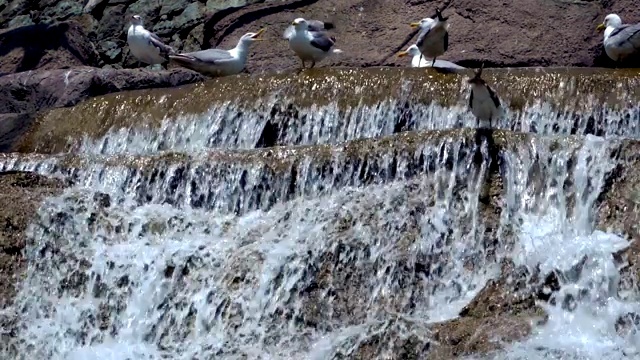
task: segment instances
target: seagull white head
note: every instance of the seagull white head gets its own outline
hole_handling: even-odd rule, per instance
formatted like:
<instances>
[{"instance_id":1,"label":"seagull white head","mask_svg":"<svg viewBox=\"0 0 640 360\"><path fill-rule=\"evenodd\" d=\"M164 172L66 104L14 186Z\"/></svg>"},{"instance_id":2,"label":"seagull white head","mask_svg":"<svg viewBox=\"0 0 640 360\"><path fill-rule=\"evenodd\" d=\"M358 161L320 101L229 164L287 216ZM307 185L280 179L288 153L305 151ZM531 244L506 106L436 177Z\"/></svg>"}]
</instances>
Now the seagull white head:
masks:
<instances>
[{"instance_id":1,"label":"seagull white head","mask_svg":"<svg viewBox=\"0 0 640 360\"><path fill-rule=\"evenodd\" d=\"M435 24L435 20L431 18L425 18L417 22L412 23L409 25L413 28L419 27L419 28L423 29L427 29L431 27L434 22Z\"/></svg>"},{"instance_id":2,"label":"seagull white head","mask_svg":"<svg viewBox=\"0 0 640 360\"><path fill-rule=\"evenodd\" d=\"M254 41L257 41L264 40L258 37L266 30L264 28L255 33L251 32L245 34L240 38L240 42L245 43L250 43Z\"/></svg>"},{"instance_id":3,"label":"seagull white head","mask_svg":"<svg viewBox=\"0 0 640 360\"><path fill-rule=\"evenodd\" d=\"M307 21L303 18L296 18L292 23L293 27L294 25L297 30L304 30L308 29L308 25Z\"/></svg>"},{"instance_id":4,"label":"seagull white head","mask_svg":"<svg viewBox=\"0 0 640 360\"><path fill-rule=\"evenodd\" d=\"M420 55L420 51L416 44L414 44L410 46L404 51L402 51L397 54L398 57L403 57L408 55L412 56L416 56Z\"/></svg>"},{"instance_id":5,"label":"seagull white head","mask_svg":"<svg viewBox=\"0 0 640 360\"><path fill-rule=\"evenodd\" d=\"M142 19L140 15L135 15L131 16L131 23L134 25L142 25L143 23Z\"/></svg>"},{"instance_id":6,"label":"seagull white head","mask_svg":"<svg viewBox=\"0 0 640 360\"><path fill-rule=\"evenodd\" d=\"M622 25L622 21L620 17L616 14L608 14L605 18L603 23L599 24L596 29L600 31L605 29L609 27L616 28Z\"/></svg>"}]
</instances>

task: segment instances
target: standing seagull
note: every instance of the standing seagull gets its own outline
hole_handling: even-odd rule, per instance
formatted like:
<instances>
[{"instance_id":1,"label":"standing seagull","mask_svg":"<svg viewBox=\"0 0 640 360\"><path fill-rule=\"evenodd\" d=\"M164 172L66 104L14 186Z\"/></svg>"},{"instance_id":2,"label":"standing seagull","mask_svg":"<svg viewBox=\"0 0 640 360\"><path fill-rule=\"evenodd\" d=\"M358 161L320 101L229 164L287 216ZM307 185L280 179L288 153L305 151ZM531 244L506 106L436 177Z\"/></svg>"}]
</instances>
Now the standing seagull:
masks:
<instances>
[{"instance_id":1,"label":"standing seagull","mask_svg":"<svg viewBox=\"0 0 640 360\"><path fill-rule=\"evenodd\" d=\"M317 20L306 20L308 26L308 30L316 32L329 30L335 28L334 24L329 22L325 22ZM285 31L283 35L283 38L288 40L295 32L295 26L292 24L290 24Z\"/></svg>"},{"instance_id":2,"label":"standing seagull","mask_svg":"<svg viewBox=\"0 0 640 360\"><path fill-rule=\"evenodd\" d=\"M598 25L596 29L600 31L604 29L604 38L603 42L606 54L614 61L622 61L626 58L634 54L640 53L640 24L622 24L621 18L615 14L610 14L605 17L604 23Z\"/></svg>"},{"instance_id":3,"label":"standing seagull","mask_svg":"<svg viewBox=\"0 0 640 360\"><path fill-rule=\"evenodd\" d=\"M481 123L488 121L490 129L491 127L491 121L500 116L502 112L501 103L496 93L481 77L484 64L483 62L480 68L476 73L474 77L467 81L471 86L471 90L469 100L469 106L473 114L477 119L477 126L480 127Z\"/></svg>"},{"instance_id":4,"label":"standing seagull","mask_svg":"<svg viewBox=\"0 0 640 360\"><path fill-rule=\"evenodd\" d=\"M155 34L149 31L144 28L142 18L138 15L133 15L131 19L131 23L127 33L127 41L131 52L136 59L140 62L152 65L158 64L162 64L168 61L168 55L175 53L175 50L171 47L163 43L161 39Z\"/></svg>"},{"instance_id":5,"label":"standing seagull","mask_svg":"<svg viewBox=\"0 0 640 360\"><path fill-rule=\"evenodd\" d=\"M433 59L432 66L434 65L437 57L442 55L447 51L449 39L447 18L443 17L439 9L436 9L436 19L428 18L422 19L421 22L409 24L413 27L420 27L421 31L418 37L416 44L421 52L425 57Z\"/></svg>"},{"instance_id":6,"label":"standing seagull","mask_svg":"<svg viewBox=\"0 0 640 360\"><path fill-rule=\"evenodd\" d=\"M330 54L342 53L342 50L332 48L335 44L335 38L329 36L326 32L315 25L310 27L308 21L302 18L297 18L292 23L294 29L289 28L286 30L284 36L289 42L290 47L302 61L302 66L301 70L305 69L306 61L311 61L310 69L315 66L316 62L319 62Z\"/></svg>"},{"instance_id":7,"label":"standing seagull","mask_svg":"<svg viewBox=\"0 0 640 360\"><path fill-rule=\"evenodd\" d=\"M245 67L249 49L252 42L260 40L259 36L266 30L262 29L255 33L247 33L241 37L236 47L230 50L216 49L210 49L187 53L169 55L170 60L175 62L180 66L211 76L224 76L237 74L243 71Z\"/></svg>"}]
</instances>

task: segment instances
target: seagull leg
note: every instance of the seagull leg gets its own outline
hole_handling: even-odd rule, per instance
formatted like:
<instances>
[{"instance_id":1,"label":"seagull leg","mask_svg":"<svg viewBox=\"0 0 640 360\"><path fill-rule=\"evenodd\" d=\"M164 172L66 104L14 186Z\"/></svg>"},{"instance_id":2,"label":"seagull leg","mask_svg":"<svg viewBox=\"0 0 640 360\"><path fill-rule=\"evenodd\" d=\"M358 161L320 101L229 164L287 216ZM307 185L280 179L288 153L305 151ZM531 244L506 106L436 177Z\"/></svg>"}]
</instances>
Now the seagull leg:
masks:
<instances>
[{"instance_id":1,"label":"seagull leg","mask_svg":"<svg viewBox=\"0 0 640 360\"><path fill-rule=\"evenodd\" d=\"M436 60L437 56L436 58L435 56L432 62L432 67L434 67Z\"/></svg>"},{"instance_id":2,"label":"seagull leg","mask_svg":"<svg viewBox=\"0 0 640 360\"><path fill-rule=\"evenodd\" d=\"M313 68L315 65L315 60L312 60L312 63L310 68Z\"/></svg>"}]
</instances>

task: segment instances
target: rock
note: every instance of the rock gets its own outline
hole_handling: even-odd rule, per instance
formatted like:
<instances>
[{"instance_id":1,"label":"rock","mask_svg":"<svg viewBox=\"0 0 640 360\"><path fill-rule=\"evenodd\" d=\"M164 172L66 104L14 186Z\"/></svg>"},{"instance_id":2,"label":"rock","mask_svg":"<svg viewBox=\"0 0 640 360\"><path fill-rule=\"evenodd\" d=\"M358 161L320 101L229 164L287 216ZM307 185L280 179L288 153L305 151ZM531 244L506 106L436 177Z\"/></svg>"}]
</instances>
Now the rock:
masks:
<instances>
[{"instance_id":1,"label":"rock","mask_svg":"<svg viewBox=\"0 0 640 360\"><path fill-rule=\"evenodd\" d=\"M13 141L23 135L26 130L30 125L33 118L30 114L26 113L17 114L0 114L0 152L8 152Z\"/></svg>"},{"instance_id":2,"label":"rock","mask_svg":"<svg viewBox=\"0 0 640 360\"><path fill-rule=\"evenodd\" d=\"M97 37L96 38L98 41L103 40L108 40L115 41L123 47L126 42L126 32L129 22L127 14L126 16L127 9L125 5L118 5L107 8L104 13L102 18L99 23L96 32Z\"/></svg>"},{"instance_id":3,"label":"rock","mask_svg":"<svg viewBox=\"0 0 640 360\"><path fill-rule=\"evenodd\" d=\"M196 2L190 4L184 9L180 15L172 19L163 20L157 23L152 29L158 36L165 37L169 37L178 32L184 32L188 35L189 30L200 24L204 20L205 16L202 5Z\"/></svg>"},{"instance_id":4,"label":"rock","mask_svg":"<svg viewBox=\"0 0 640 360\"><path fill-rule=\"evenodd\" d=\"M144 21L145 27L150 29L157 20L161 9L161 5L159 1L155 0L139 0L128 6L126 10L127 14L127 18L133 15L140 15Z\"/></svg>"},{"instance_id":5,"label":"rock","mask_svg":"<svg viewBox=\"0 0 640 360\"><path fill-rule=\"evenodd\" d=\"M10 304L15 293L15 285L22 273L25 264L23 260L22 251L25 245L25 231L27 226L45 197L54 195L61 192L65 185L61 180L53 179L27 172L0 172L0 198L3 205L0 211L0 309L4 309Z\"/></svg>"},{"instance_id":6,"label":"rock","mask_svg":"<svg viewBox=\"0 0 640 360\"><path fill-rule=\"evenodd\" d=\"M34 23L32 20L30 15L18 15L9 22L9 28L21 27L24 26L33 25Z\"/></svg>"},{"instance_id":7,"label":"rock","mask_svg":"<svg viewBox=\"0 0 640 360\"><path fill-rule=\"evenodd\" d=\"M99 59L93 46L80 26L74 22L63 22L52 25L45 25L41 24L26 26L0 33L0 75L15 73L39 69L61 69L76 66L100 66ZM25 43L25 39L29 39L29 43Z\"/></svg>"},{"instance_id":8,"label":"rock","mask_svg":"<svg viewBox=\"0 0 640 360\"><path fill-rule=\"evenodd\" d=\"M81 17L83 6L96 17L97 26L86 24L85 33L95 33L95 40L112 42L124 49L124 32L128 23L127 17L136 13L143 16L147 27L156 31L179 49L198 50L188 38L192 29L201 26L205 29L199 49L214 46L233 47L242 34L267 26L273 38L280 38L284 29L293 17L300 16L330 21L337 26L332 32L336 36L338 45L345 49L358 49L323 61L320 66L370 66L375 65L406 66L406 61L395 58L395 53L416 39L408 23L434 12L434 4L429 2L411 2L398 6L397 2L390 0L368 3L352 0L335 4L317 1L308 2L300 0L276 1L237 0L230 1L212 0L205 1L134 0L89 1L77 0L55 1L4 0L0 5L0 26L25 26L29 21L47 23ZM450 19L450 48L440 60L452 62L467 67L476 67L484 60L487 67L504 66L612 66L602 49L602 34L594 30L607 13L616 12L622 15L625 22L633 23L640 20L640 14L631 0L614 0L603 3L588 1L576 1L516 0L507 4L494 0L485 0L481 6L471 0L458 0L447 3L443 11ZM253 56L248 66L250 72L279 71L293 68L297 65L295 56L279 57L282 53L292 55L285 41L270 41L254 45ZM109 55L101 54L121 67L127 62L126 50L124 56L114 58ZM38 19L30 15L35 11Z\"/></svg>"},{"instance_id":9,"label":"rock","mask_svg":"<svg viewBox=\"0 0 640 360\"><path fill-rule=\"evenodd\" d=\"M158 87L170 87L203 80L202 76L192 71L181 69L174 69L170 71L150 71L142 69L133 69L117 70L86 67L79 67L71 69L46 70L31 72L26 72L0 77L0 113L33 113L46 108L70 106L90 97L119 91Z\"/></svg>"},{"instance_id":10,"label":"rock","mask_svg":"<svg viewBox=\"0 0 640 360\"><path fill-rule=\"evenodd\" d=\"M511 260L505 260L502 265L502 276L495 280L489 280L485 286L476 296L460 313L461 317L485 318L502 314L513 315L543 313L541 309L537 307L536 301L549 299L551 292L559 289L557 279L553 276L546 278L544 283L539 283L539 274L533 274L525 267L516 268Z\"/></svg>"},{"instance_id":11,"label":"rock","mask_svg":"<svg viewBox=\"0 0 640 360\"><path fill-rule=\"evenodd\" d=\"M622 297L632 296L640 290L640 284L637 279L640 278L640 211L640 149L640 145L632 141L625 141L619 154L621 164L616 167L609 175L600 196L597 210L596 225L601 230L616 233L629 239L631 243L629 247L615 256L618 263L624 266L621 272L619 290Z\"/></svg>"},{"instance_id":12,"label":"rock","mask_svg":"<svg viewBox=\"0 0 640 360\"><path fill-rule=\"evenodd\" d=\"M122 52L122 48L116 42L107 40L101 43L99 48L101 54L103 54L105 62L111 64L116 63L121 58Z\"/></svg>"},{"instance_id":13,"label":"rock","mask_svg":"<svg viewBox=\"0 0 640 360\"><path fill-rule=\"evenodd\" d=\"M169 16L171 17L179 14L185 10L188 6L193 5L198 3L190 3L190 1L184 0L177 0L179 1L171 0L163 0L159 3L161 3L160 16Z\"/></svg>"},{"instance_id":14,"label":"rock","mask_svg":"<svg viewBox=\"0 0 640 360\"><path fill-rule=\"evenodd\" d=\"M609 10L605 10L596 2L567 2L538 0L533 4L527 0L517 0L507 4L485 1L482 7L469 0L452 1L444 11L445 16L450 16L450 48L441 60L448 60L467 67L475 67L482 61L486 61L488 66L594 66L600 55L602 34L595 31L594 19L602 18ZM204 41L216 46L232 46L240 35L266 25L272 28L278 24L288 24L295 15L287 11L274 11L277 7L283 10L296 8L296 14L322 19L329 18L337 25L333 31L337 39L337 46L344 49L358 49L323 61L321 66L366 66L377 65L406 66L406 61L399 60L393 55L417 38L412 36L409 23L434 12L434 3L399 6L394 1L388 0L364 5L346 2L328 7L318 2L300 9L295 1L287 4L262 3L249 5L222 18L214 16L205 28L210 28ZM260 71L268 67L269 71L290 69L296 65L296 57L287 55L279 64L274 60L279 53L290 54L285 41L255 45L252 52L262 54L258 59L250 59L248 66L250 72ZM282 26L278 26L271 36L281 35ZM631 5L630 1L616 1L615 5L622 4ZM628 21L640 20L632 17ZM554 26L561 23L562 27Z\"/></svg>"},{"instance_id":15,"label":"rock","mask_svg":"<svg viewBox=\"0 0 640 360\"><path fill-rule=\"evenodd\" d=\"M207 10L212 11L216 11L223 10L231 8L239 8L247 5L254 4L260 2L257 0L230 0L232 1L224 0L206 0L206 6Z\"/></svg>"},{"instance_id":16,"label":"rock","mask_svg":"<svg viewBox=\"0 0 640 360\"><path fill-rule=\"evenodd\" d=\"M82 14L82 3L77 1L58 1L52 7L48 7L44 8L40 15L41 16L49 18L55 21L63 21L68 19L73 16L77 16Z\"/></svg>"},{"instance_id":17,"label":"rock","mask_svg":"<svg viewBox=\"0 0 640 360\"><path fill-rule=\"evenodd\" d=\"M200 24L191 30L187 36L186 40L183 43L179 51L188 52L197 51L201 49L204 43L203 40L204 25Z\"/></svg>"},{"instance_id":18,"label":"rock","mask_svg":"<svg viewBox=\"0 0 640 360\"><path fill-rule=\"evenodd\" d=\"M12 20L17 16L22 15L27 15L30 9L30 0L10 0L4 7L0 12L0 28L4 28Z\"/></svg>"}]
</instances>

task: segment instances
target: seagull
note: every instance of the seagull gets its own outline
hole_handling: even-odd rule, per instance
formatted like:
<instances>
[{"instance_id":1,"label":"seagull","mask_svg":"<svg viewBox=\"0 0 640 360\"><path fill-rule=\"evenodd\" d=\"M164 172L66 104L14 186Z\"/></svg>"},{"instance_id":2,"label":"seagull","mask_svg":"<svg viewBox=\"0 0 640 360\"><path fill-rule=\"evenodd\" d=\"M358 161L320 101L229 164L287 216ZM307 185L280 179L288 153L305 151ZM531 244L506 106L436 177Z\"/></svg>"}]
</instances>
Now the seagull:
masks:
<instances>
[{"instance_id":1,"label":"seagull","mask_svg":"<svg viewBox=\"0 0 640 360\"><path fill-rule=\"evenodd\" d=\"M167 55L175 54L175 50L171 47L163 43L163 41L155 34L149 31L144 28L142 18L138 15L133 15L131 18L131 23L127 33L127 41L131 52L136 59L140 62L152 65L158 64L162 64L168 61Z\"/></svg>"},{"instance_id":2,"label":"seagull","mask_svg":"<svg viewBox=\"0 0 640 360\"><path fill-rule=\"evenodd\" d=\"M302 66L301 70L305 69L306 61L311 61L311 68L315 67L315 63L320 61L330 54L342 53L342 50L332 48L335 44L335 38L327 35L326 31L320 29L316 21L315 25L311 26L308 21L302 18L296 18L292 23L293 27L292 32L289 27L285 32L284 36L289 42L290 47L302 61Z\"/></svg>"},{"instance_id":3,"label":"seagull","mask_svg":"<svg viewBox=\"0 0 640 360\"><path fill-rule=\"evenodd\" d=\"M603 42L606 54L614 61L622 61L635 53L640 53L640 24L622 24L621 18L615 14L608 14L605 18L603 23L597 26L598 31L604 30L604 38Z\"/></svg>"},{"instance_id":4,"label":"seagull","mask_svg":"<svg viewBox=\"0 0 640 360\"><path fill-rule=\"evenodd\" d=\"M308 25L308 30L316 32L329 30L335 28L334 24L329 22L324 22L317 20L306 20ZM282 37L287 40L295 33L295 26L292 24L290 24L285 31Z\"/></svg>"},{"instance_id":5,"label":"seagull","mask_svg":"<svg viewBox=\"0 0 640 360\"><path fill-rule=\"evenodd\" d=\"M442 55L448 50L448 23L446 22L448 18L443 17L439 9L436 9L436 19L429 18L425 18L416 23L410 23L411 27L419 27L421 31L416 43L423 56L433 59L432 67L434 65L437 57Z\"/></svg>"},{"instance_id":6,"label":"seagull","mask_svg":"<svg viewBox=\"0 0 640 360\"><path fill-rule=\"evenodd\" d=\"M480 69L476 72L474 77L467 81L471 86L471 90L469 100L469 106L473 114L477 119L477 126L480 127L480 122L489 121L489 128L491 128L491 121L500 116L502 112L501 103L496 93L481 77L484 64L483 62Z\"/></svg>"},{"instance_id":7,"label":"seagull","mask_svg":"<svg viewBox=\"0 0 640 360\"><path fill-rule=\"evenodd\" d=\"M209 76L224 76L237 74L243 71L245 67L249 48L252 42L262 40L258 37L266 30L262 29L255 33L250 32L243 35L236 46L232 50L214 49L210 49L187 53L182 53L169 56L170 60L181 66Z\"/></svg>"},{"instance_id":8,"label":"seagull","mask_svg":"<svg viewBox=\"0 0 640 360\"><path fill-rule=\"evenodd\" d=\"M412 56L411 67L429 67L429 59L423 56L419 49L417 45L413 44L403 51L401 51L396 55L399 57Z\"/></svg>"}]
</instances>

